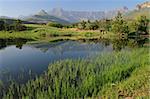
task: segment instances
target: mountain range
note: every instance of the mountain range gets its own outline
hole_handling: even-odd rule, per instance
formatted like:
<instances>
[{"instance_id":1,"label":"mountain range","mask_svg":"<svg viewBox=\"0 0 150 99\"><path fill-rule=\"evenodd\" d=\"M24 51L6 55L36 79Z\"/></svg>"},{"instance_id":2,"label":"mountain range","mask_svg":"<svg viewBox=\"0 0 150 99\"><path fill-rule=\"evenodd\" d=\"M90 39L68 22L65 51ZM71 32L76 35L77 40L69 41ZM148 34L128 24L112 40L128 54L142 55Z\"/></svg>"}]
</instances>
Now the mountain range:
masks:
<instances>
[{"instance_id":1,"label":"mountain range","mask_svg":"<svg viewBox=\"0 0 150 99\"><path fill-rule=\"evenodd\" d=\"M106 12L104 11L68 11L64 10L61 8L54 8L50 11L46 12L45 10L41 10L37 13L36 14L24 17L22 17L20 18L26 21L28 21L40 23L47 23L48 21L52 21L65 24L69 23L73 23L78 22L84 20L98 20L106 18L111 18L115 16L116 16L116 15L118 12L119 11L123 13L127 12L128 10L128 8L126 7L124 7L120 9L116 9L111 11Z\"/></svg>"},{"instance_id":2,"label":"mountain range","mask_svg":"<svg viewBox=\"0 0 150 99\"><path fill-rule=\"evenodd\" d=\"M133 11L128 10L128 8L127 7L123 7L118 9L116 9L109 11L68 11L61 8L54 8L51 10L46 12L45 10L41 10L38 12L32 15L27 16L23 16L19 17L20 20L21 18L21 20L33 23L46 23L50 21L53 22L55 22L63 24L75 23L83 20L98 20L107 18L107 19L115 17L119 11L120 12L123 13L125 16L130 18L144 13L145 14L149 13L150 9L150 2L145 2L141 4L136 5L137 9L131 10ZM9 18L4 16L3 16L3 18Z\"/></svg>"},{"instance_id":3,"label":"mountain range","mask_svg":"<svg viewBox=\"0 0 150 99\"><path fill-rule=\"evenodd\" d=\"M97 20L107 18L111 18L115 16L116 16L116 15L118 12L119 11L123 13L127 12L128 10L128 8L126 7L124 7L120 9L116 9L111 11L106 12L104 11L68 11L64 10L61 8L55 8L48 12L48 14L61 18L70 22L78 22L84 20Z\"/></svg>"}]
</instances>

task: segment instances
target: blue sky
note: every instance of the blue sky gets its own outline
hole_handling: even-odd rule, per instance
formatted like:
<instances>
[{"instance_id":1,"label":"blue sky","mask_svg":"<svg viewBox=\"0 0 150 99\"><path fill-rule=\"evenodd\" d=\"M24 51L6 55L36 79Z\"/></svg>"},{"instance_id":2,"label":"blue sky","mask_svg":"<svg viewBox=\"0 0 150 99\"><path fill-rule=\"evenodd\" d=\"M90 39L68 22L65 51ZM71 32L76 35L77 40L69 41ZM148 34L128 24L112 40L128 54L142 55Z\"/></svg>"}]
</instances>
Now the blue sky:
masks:
<instances>
[{"instance_id":1,"label":"blue sky","mask_svg":"<svg viewBox=\"0 0 150 99\"><path fill-rule=\"evenodd\" d=\"M28 15L33 14L37 12L41 9L43 9L47 11L51 10L51 9L56 7L60 7L66 10L75 10L84 11L82 10L89 11L104 11L111 10L116 8L120 8L121 7L126 6L130 9L132 9L137 5L135 4L141 3L149 0L0 0L0 16L4 16L17 17L21 15Z\"/></svg>"}]
</instances>

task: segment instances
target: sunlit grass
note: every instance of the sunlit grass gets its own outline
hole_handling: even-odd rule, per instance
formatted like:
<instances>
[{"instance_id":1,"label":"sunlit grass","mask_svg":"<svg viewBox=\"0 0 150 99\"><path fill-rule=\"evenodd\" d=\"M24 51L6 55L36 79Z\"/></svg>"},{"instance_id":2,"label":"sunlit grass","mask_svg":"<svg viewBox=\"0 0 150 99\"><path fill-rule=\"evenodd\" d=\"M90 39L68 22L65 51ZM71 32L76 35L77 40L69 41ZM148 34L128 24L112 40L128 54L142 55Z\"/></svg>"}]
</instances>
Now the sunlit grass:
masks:
<instances>
[{"instance_id":1,"label":"sunlit grass","mask_svg":"<svg viewBox=\"0 0 150 99\"><path fill-rule=\"evenodd\" d=\"M70 29L63 28L63 29L52 27L50 27L46 25L29 24L26 24L27 28L27 30L25 31L15 32L17 31L0 31L0 39L19 38L29 39L38 40L46 40L51 41L55 38L56 40L56 37L61 37L62 39L64 38L73 39L71 38L76 39L78 39L83 38L81 39L97 38L101 38L99 37L106 38L110 38L114 36L113 33L110 32L106 33L102 34L104 33L102 33L98 30L78 30L74 28Z\"/></svg>"}]
</instances>

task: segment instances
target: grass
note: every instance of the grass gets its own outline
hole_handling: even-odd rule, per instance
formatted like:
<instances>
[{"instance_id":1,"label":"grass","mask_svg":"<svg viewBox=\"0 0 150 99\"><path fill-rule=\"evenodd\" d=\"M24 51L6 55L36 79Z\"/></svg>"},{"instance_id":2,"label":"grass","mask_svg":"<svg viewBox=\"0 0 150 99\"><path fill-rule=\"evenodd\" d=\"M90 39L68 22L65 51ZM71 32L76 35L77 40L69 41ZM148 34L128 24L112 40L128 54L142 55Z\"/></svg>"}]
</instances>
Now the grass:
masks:
<instances>
[{"instance_id":1,"label":"grass","mask_svg":"<svg viewBox=\"0 0 150 99\"><path fill-rule=\"evenodd\" d=\"M111 98L113 99L129 97L135 98L140 96L141 97L148 97L149 79L148 80L149 72L149 49L147 48L141 48L139 49L135 49L131 51L125 51L109 53L103 53L91 58L74 60L70 60L70 59L62 61L58 61L53 64L50 64L47 71L42 75L33 80L28 81L27 83L23 85L19 85L15 83L14 83L9 86L9 90L2 90L6 88L1 87L1 92L3 93L3 99L12 99L10 98L19 99L38 99L57 98L55 99L62 98L70 98L68 99L77 98Z\"/></svg>"},{"instance_id":2,"label":"grass","mask_svg":"<svg viewBox=\"0 0 150 99\"><path fill-rule=\"evenodd\" d=\"M143 97L147 98L146 97L148 98L149 94L149 90L148 92L150 86L149 85L149 74L150 70L148 65L146 66L142 66L139 68L135 69L129 78L127 79L112 85L113 84L109 84L105 86L100 94L102 96L106 98L107 96L107 98L110 97L118 98L119 97L134 97L139 98L137 97L141 98Z\"/></svg>"},{"instance_id":3,"label":"grass","mask_svg":"<svg viewBox=\"0 0 150 99\"><path fill-rule=\"evenodd\" d=\"M29 24L24 24L26 25L28 29L25 31L15 32L17 31L0 31L0 39L18 38L30 39L37 40L44 40L51 41L57 37L61 38L61 39L65 38L72 39L77 40L75 39L79 39L83 38L81 39L97 38L103 37L104 38L109 38L113 36L113 33L109 33L105 34L100 33L98 30L93 31L91 30L83 30L71 29L67 29L63 28L63 29L51 27L45 25Z\"/></svg>"}]
</instances>

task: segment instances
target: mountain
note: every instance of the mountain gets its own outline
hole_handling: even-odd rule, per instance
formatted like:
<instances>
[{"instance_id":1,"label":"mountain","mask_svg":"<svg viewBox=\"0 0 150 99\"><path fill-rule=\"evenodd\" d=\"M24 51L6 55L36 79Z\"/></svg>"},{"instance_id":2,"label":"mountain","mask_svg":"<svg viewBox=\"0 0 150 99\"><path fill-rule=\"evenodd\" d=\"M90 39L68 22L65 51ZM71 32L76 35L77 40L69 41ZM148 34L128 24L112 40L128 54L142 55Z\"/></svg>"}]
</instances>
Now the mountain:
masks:
<instances>
[{"instance_id":1,"label":"mountain","mask_svg":"<svg viewBox=\"0 0 150 99\"><path fill-rule=\"evenodd\" d=\"M50 21L53 22L55 22L63 24L69 24L69 22L63 19L50 15L45 11L43 10L41 10L36 14L25 17L22 17L22 20L31 22L36 23L46 23Z\"/></svg>"},{"instance_id":2,"label":"mountain","mask_svg":"<svg viewBox=\"0 0 150 99\"><path fill-rule=\"evenodd\" d=\"M93 12L95 11L91 12L87 11L66 11L61 8L56 8L52 9L52 11L47 12L51 15L56 16L60 18L64 19L70 22L77 22L83 20L95 20L100 19L104 17L104 12L102 11Z\"/></svg>"},{"instance_id":3,"label":"mountain","mask_svg":"<svg viewBox=\"0 0 150 99\"><path fill-rule=\"evenodd\" d=\"M118 11L124 13L128 11L128 8L126 7L122 7L124 8L117 9L110 11L106 12L102 11L68 11L64 10L61 8L55 8L48 12L49 15L52 15L68 21L71 22L78 22L82 20L97 20L107 18L111 18L117 15Z\"/></svg>"},{"instance_id":4,"label":"mountain","mask_svg":"<svg viewBox=\"0 0 150 99\"><path fill-rule=\"evenodd\" d=\"M46 23L50 21L53 22L55 22L63 24L75 23L80 21L85 20L85 21L90 20L95 21L93 20L98 20L106 18L111 18L117 15L118 12L120 12L124 13L128 11L128 8L126 7L122 7L124 8L121 8L105 12L106 11L68 11L64 10L61 8L54 8L50 11L46 12L45 10L41 10L37 13L36 14L24 17L25 16L20 16L20 20L21 19L25 21L36 23Z\"/></svg>"}]
</instances>

